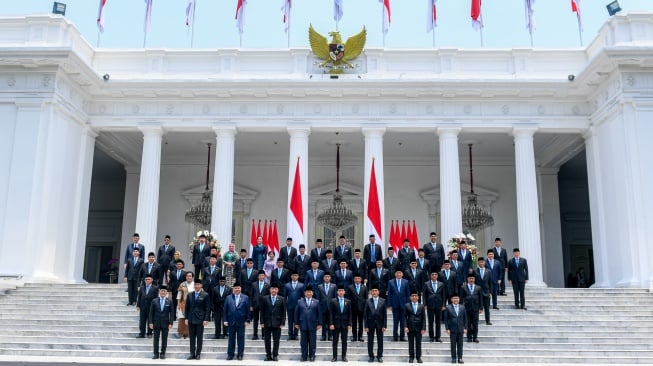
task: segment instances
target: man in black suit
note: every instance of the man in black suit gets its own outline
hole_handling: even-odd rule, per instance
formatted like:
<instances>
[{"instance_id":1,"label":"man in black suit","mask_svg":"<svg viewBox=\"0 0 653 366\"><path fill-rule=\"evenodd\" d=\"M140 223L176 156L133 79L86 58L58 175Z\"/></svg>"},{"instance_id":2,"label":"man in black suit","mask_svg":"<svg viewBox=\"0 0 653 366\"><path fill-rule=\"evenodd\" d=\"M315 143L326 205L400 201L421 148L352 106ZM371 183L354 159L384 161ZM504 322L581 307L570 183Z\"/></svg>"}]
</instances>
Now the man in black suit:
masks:
<instances>
[{"instance_id":1,"label":"man in black suit","mask_svg":"<svg viewBox=\"0 0 653 366\"><path fill-rule=\"evenodd\" d=\"M250 309L252 313L253 321L253 333L252 340L258 340L258 326L260 318L259 316L260 312L260 303L262 298L270 294L270 285L265 282L265 271L262 269L258 271L258 281L253 283L252 293L251 300Z\"/></svg>"},{"instance_id":2,"label":"man in black suit","mask_svg":"<svg viewBox=\"0 0 653 366\"><path fill-rule=\"evenodd\" d=\"M164 244L159 247L157 254L156 260L160 265L162 269L162 275L165 277L172 261L173 261L174 255L176 249L171 243L171 238L169 234L164 237Z\"/></svg>"},{"instance_id":3,"label":"man in black suit","mask_svg":"<svg viewBox=\"0 0 653 366\"><path fill-rule=\"evenodd\" d=\"M485 268L485 260L482 256L477 259L478 267L475 272L476 278L475 283L480 287L481 291L481 298L482 300L481 305L485 315L485 319L486 325L492 325L490 318L490 299L492 288L492 275L489 270L490 269Z\"/></svg>"},{"instance_id":4,"label":"man in black suit","mask_svg":"<svg viewBox=\"0 0 653 366\"><path fill-rule=\"evenodd\" d=\"M343 258L339 261L340 268L335 274L335 282L336 286L342 285L345 289L353 283L353 272L348 269L348 264L347 260Z\"/></svg>"},{"instance_id":5,"label":"man in black suit","mask_svg":"<svg viewBox=\"0 0 653 366\"><path fill-rule=\"evenodd\" d=\"M410 296L410 301L404 305L405 321L405 332L408 336L409 350L409 363L413 363L415 358L417 359L417 363L422 363L421 354L422 354L421 349L422 337L426 330L426 319L425 306L419 303L419 295L417 291L412 290Z\"/></svg>"},{"instance_id":6,"label":"man in black suit","mask_svg":"<svg viewBox=\"0 0 653 366\"><path fill-rule=\"evenodd\" d=\"M457 285L457 273L450 268L450 260L445 260L443 264L443 268L439 274L438 279L445 287L445 296L448 302L451 304L451 299L453 295L457 295L459 289Z\"/></svg>"},{"instance_id":7,"label":"man in black suit","mask_svg":"<svg viewBox=\"0 0 653 366\"><path fill-rule=\"evenodd\" d=\"M305 287L303 283L298 281L299 275L296 271L291 274L291 281L284 286L284 290L287 307L288 331L288 340L297 340L298 332L296 328L292 325L295 323L294 316L294 312L298 302L304 294Z\"/></svg>"},{"instance_id":8,"label":"man in black suit","mask_svg":"<svg viewBox=\"0 0 653 366\"><path fill-rule=\"evenodd\" d=\"M332 346L332 350L333 356L331 361L336 363L337 359L338 338L340 338L342 345L342 361L347 362L346 353L347 355L347 336L352 324L352 314L351 301L345 298L345 287L342 285L338 285L337 290L337 297L329 301L329 328L333 335Z\"/></svg>"},{"instance_id":9,"label":"man in black suit","mask_svg":"<svg viewBox=\"0 0 653 366\"><path fill-rule=\"evenodd\" d=\"M325 272L319 268L320 265L318 261L313 260L311 264L311 268L306 272L304 277L305 279L305 286L310 286L314 288L318 286L323 283L323 277Z\"/></svg>"},{"instance_id":10,"label":"man in black suit","mask_svg":"<svg viewBox=\"0 0 653 366\"><path fill-rule=\"evenodd\" d=\"M241 271L247 268L246 264L247 260L247 250L245 249L241 249L240 252L239 256L234 263L234 276L236 279L236 281L239 281L239 275Z\"/></svg>"},{"instance_id":11,"label":"man in black suit","mask_svg":"<svg viewBox=\"0 0 653 366\"><path fill-rule=\"evenodd\" d=\"M430 232L430 240L428 243L424 244L422 248L424 251L426 259L428 260L431 267L430 272L434 270L439 273L444 263L445 258L445 254L444 247L441 243L437 243L437 234L434 232Z\"/></svg>"},{"instance_id":12,"label":"man in black suit","mask_svg":"<svg viewBox=\"0 0 653 366\"><path fill-rule=\"evenodd\" d=\"M472 265L472 255L471 251L467 248L467 244L465 240L461 240L459 245L458 256L459 261L463 264L463 273L465 277L469 274L470 270L473 270Z\"/></svg>"},{"instance_id":13,"label":"man in black suit","mask_svg":"<svg viewBox=\"0 0 653 366\"><path fill-rule=\"evenodd\" d=\"M133 233L133 242L127 245L125 250L124 261L124 269L127 270L128 263L133 260L133 251L138 250L140 259L143 259L145 255L145 249L143 244L139 243L140 238L138 233Z\"/></svg>"},{"instance_id":14,"label":"man in black suit","mask_svg":"<svg viewBox=\"0 0 653 366\"><path fill-rule=\"evenodd\" d=\"M403 277L403 273L398 267L395 273L395 278L388 282L388 287L387 306L392 308L393 320L393 341L406 341L405 336L405 322L404 305L409 301L410 295L410 285L408 281L402 278Z\"/></svg>"},{"instance_id":15,"label":"man in black suit","mask_svg":"<svg viewBox=\"0 0 653 366\"><path fill-rule=\"evenodd\" d=\"M200 281L194 283L194 292L188 294L186 302L185 313L184 313L186 325L189 327L190 353L188 360L196 359L200 361L203 341L204 328L208 323L210 315L210 306L211 306L209 293L203 291L202 284Z\"/></svg>"},{"instance_id":16,"label":"man in black suit","mask_svg":"<svg viewBox=\"0 0 653 366\"><path fill-rule=\"evenodd\" d=\"M143 261L140 257L141 252L137 249L132 250L132 256L130 260L126 263L124 279L127 283L128 287L128 301L127 305L135 305L137 300L139 284L140 276L140 272Z\"/></svg>"},{"instance_id":17,"label":"man in black suit","mask_svg":"<svg viewBox=\"0 0 653 366\"><path fill-rule=\"evenodd\" d=\"M375 234L371 234L369 237L369 242L364 246L363 253L363 258L368 265L368 271L374 269L377 260L383 260L383 254L381 246L375 242Z\"/></svg>"},{"instance_id":18,"label":"man in black suit","mask_svg":"<svg viewBox=\"0 0 653 366\"><path fill-rule=\"evenodd\" d=\"M320 269L322 269L326 275L326 273L329 273L333 279L334 275L335 277L335 273L338 267L338 262L334 259L333 258L333 253L331 249L327 249L325 253L326 257L320 264Z\"/></svg>"},{"instance_id":19,"label":"man in black suit","mask_svg":"<svg viewBox=\"0 0 653 366\"><path fill-rule=\"evenodd\" d=\"M221 274L222 273L223 265L223 260L219 254L218 251L217 247L214 246L210 248L210 255L205 258L202 264L202 269L204 269L210 266L211 264L211 258L215 256L216 260L215 266L220 269ZM204 287L204 290L207 291L207 287Z\"/></svg>"},{"instance_id":20,"label":"man in black suit","mask_svg":"<svg viewBox=\"0 0 653 366\"><path fill-rule=\"evenodd\" d=\"M430 342L442 342L441 337L441 316L446 304L446 291L445 287L438 279L438 272L433 271L430 276L430 280L425 282L423 285L423 302L426 306L427 310L429 337L430 337Z\"/></svg>"},{"instance_id":21,"label":"man in black suit","mask_svg":"<svg viewBox=\"0 0 653 366\"><path fill-rule=\"evenodd\" d=\"M299 248L299 254L295 257L294 262L294 269L297 273L299 282L305 283L305 275L307 271L311 268L311 256L305 253L305 245L300 243ZM293 327L288 327L291 328Z\"/></svg>"},{"instance_id":22,"label":"man in black suit","mask_svg":"<svg viewBox=\"0 0 653 366\"><path fill-rule=\"evenodd\" d=\"M152 300L157 297L158 287L154 285L152 276L148 274L145 278L144 283L141 287L138 293L138 297L136 302L137 306L137 311L139 311L139 334L136 338L145 338L146 324L149 317L149 311ZM147 334L148 338L152 336L152 329L147 329Z\"/></svg>"},{"instance_id":23,"label":"man in black suit","mask_svg":"<svg viewBox=\"0 0 653 366\"><path fill-rule=\"evenodd\" d=\"M421 294L423 290L423 285L427 278L424 273L421 269L417 268L417 260L411 260L409 269L405 270L403 276L409 283L411 292L414 291L418 293L419 302L421 302Z\"/></svg>"},{"instance_id":24,"label":"man in black suit","mask_svg":"<svg viewBox=\"0 0 653 366\"><path fill-rule=\"evenodd\" d=\"M348 266L349 270L353 273L357 273L361 275L362 283L365 284L367 283L367 275L370 269L365 259L361 258L361 251L357 247L354 251L354 258L349 262Z\"/></svg>"},{"instance_id":25,"label":"man in black suit","mask_svg":"<svg viewBox=\"0 0 653 366\"><path fill-rule=\"evenodd\" d=\"M177 260L175 264L176 269L170 272L169 277L169 281L168 288L172 295L172 299L174 308L175 310L177 307L177 297L178 289L180 284L185 281L185 275L186 271L184 269L185 264L183 260ZM174 315L176 321L176 312Z\"/></svg>"},{"instance_id":26,"label":"man in black suit","mask_svg":"<svg viewBox=\"0 0 653 366\"><path fill-rule=\"evenodd\" d=\"M286 296L284 292L284 287L286 283L290 282L291 278L291 270L285 267L284 261L278 258L276 265L278 267L271 271L270 281L270 285L275 283L279 286L278 290L280 295L284 297Z\"/></svg>"},{"instance_id":27,"label":"man in black suit","mask_svg":"<svg viewBox=\"0 0 653 366\"><path fill-rule=\"evenodd\" d=\"M336 286L331 281L331 274L325 273L323 277L323 283L317 286L315 292L317 295L316 297L319 301L320 318L321 322L320 323L325 325L322 329L322 334L321 341L331 340L332 332L328 328L329 320L328 305L330 300L336 297Z\"/></svg>"},{"instance_id":28,"label":"man in black suit","mask_svg":"<svg viewBox=\"0 0 653 366\"><path fill-rule=\"evenodd\" d=\"M499 278L500 284L499 295L506 296L505 287L505 275L508 271L508 266L507 268L508 262L507 253L506 249L502 247L502 243L501 238L497 237L494 242L495 246L492 250L494 254L495 259L499 261L503 270L503 272Z\"/></svg>"},{"instance_id":29,"label":"man in black suit","mask_svg":"<svg viewBox=\"0 0 653 366\"><path fill-rule=\"evenodd\" d=\"M213 254L210 258L209 264L202 269L202 279L203 287L204 291L209 294L212 308L215 300L213 297L213 289L218 286L219 278L222 277L222 267L217 264L217 255ZM214 313L216 309L212 309Z\"/></svg>"},{"instance_id":30,"label":"man in black suit","mask_svg":"<svg viewBox=\"0 0 653 366\"><path fill-rule=\"evenodd\" d=\"M505 272L502 265L501 265L500 261L494 259L495 257L494 249L487 250L487 255L486 268L490 271L492 280L491 287L492 306L494 310L499 310L497 303L497 299L499 291L500 286L503 282L503 276Z\"/></svg>"},{"instance_id":31,"label":"man in black suit","mask_svg":"<svg viewBox=\"0 0 653 366\"><path fill-rule=\"evenodd\" d=\"M354 273L354 284L350 285L348 289L347 298L351 300L352 310L352 341L356 341L363 342L363 324L365 304L368 298L368 291L367 286L362 283L362 276L358 273Z\"/></svg>"},{"instance_id":32,"label":"man in black suit","mask_svg":"<svg viewBox=\"0 0 653 366\"><path fill-rule=\"evenodd\" d=\"M391 246L387 250L387 255L383 262L385 268L388 269L388 273L390 274L390 278L396 272L397 268L400 268L400 262L394 255L394 250Z\"/></svg>"},{"instance_id":33,"label":"man in black suit","mask_svg":"<svg viewBox=\"0 0 653 366\"><path fill-rule=\"evenodd\" d=\"M472 342L479 343L478 336L479 315L482 311L482 297L481 288L475 284L475 275L472 271L467 277L467 283L461 289L460 295L462 303L465 307L467 314L467 341Z\"/></svg>"},{"instance_id":34,"label":"man in black suit","mask_svg":"<svg viewBox=\"0 0 653 366\"><path fill-rule=\"evenodd\" d=\"M278 261L279 260L283 261L284 267L290 271L295 269L294 264L294 260L297 255L297 249L293 247L293 243L292 238L288 237L286 240L286 247L280 249Z\"/></svg>"},{"instance_id":35,"label":"man in black suit","mask_svg":"<svg viewBox=\"0 0 653 366\"><path fill-rule=\"evenodd\" d=\"M323 243L322 239L317 239L315 243L315 248L312 249L310 253L311 258L311 262L316 261L321 264L322 260L326 259L326 250L322 247Z\"/></svg>"},{"instance_id":36,"label":"man in black suit","mask_svg":"<svg viewBox=\"0 0 653 366\"><path fill-rule=\"evenodd\" d=\"M224 305L227 298L232 292L232 288L226 285L226 279L224 276L220 276L218 286L213 288L212 293L213 310L215 327L215 333L214 335L215 339L223 339L227 337L228 331L228 327L223 325L224 319Z\"/></svg>"},{"instance_id":37,"label":"man in black suit","mask_svg":"<svg viewBox=\"0 0 653 366\"><path fill-rule=\"evenodd\" d=\"M508 277L513 289L515 308L526 310L525 301L525 285L528 281L528 267L526 259L520 257L520 252L519 248L513 248L513 257L508 264Z\"/></svg>"},{"instance_id":38,"label":"man in black suit","mask_svg":"<svg viewBox=\"0 0 653 366\"><path fill-rule=\"evenodd\" d=\"M378 342L376 357L379 362L383 362L383 334L387 328L387 313L385 300L379 297L379 288L374 285L371 288L371 297L367 300L364 311L364 327L368 337L367 344L369 357L368 362L373 362L375 358L374 351L374 342L375 334Z\"/></svg>"},{"instance_id":39,"label":"man in black suit","mask_svg":"<svg viewBox=\"0 0 653 366\"><path fill-rule=\"evenodd\" d=\"M376 287L379 291L379 296L385 299L387 295L387 286L389 278L389 273L388 269L384 268L383 261L378 259L376 263L376 268L369 271L368 278L368 288Z\"/></svg>"},{"instance_id":40,"label":"man in black suit","mask_svg":"<svg viewBox=\"0 0 653 366\"><path fill-rule=\"evenodd\" d=\"M168 332L173 327L175 309L171 300L167 298L167 286L163 285L159 288L159 297L151 301L148 321L149 327L153 332L153 351L154 355L151 359L165 359L167 344ZM159 340L161 337L161 342L160 353L159 350Z\"/></svg>"},{"instance_id":41,"label":"man in black suit","mask_svg":"<svg viewBox=\"0 0 653 366\"><path fill-rule=\"evenodd\" d=\"M344 235L339 236L339 243L333 250L334 254L334 258L338 264L343 258L348 263L352 258L352 251L351 247L347 245L346 239Z\"/></svg>"},{"instance_id":42,"label":"man in black suit","mask_svg":"<svg viewBox=\"0 0 653 366\"><path fill-rule=\"evenodd\" d=\"M236 351L236 342L238 343L237 356L238 361L243 359L245 340L245 326L250 323L251 316L249 296L241 293L241 283L235 282L232 288L232 295L226 298L224 308L224 326L228 328L229 333L227 351L227 360L232 360ZM260 316L257 312L256 317Z\"/></svg>"},{"instance_id":43,"label":"man in black suit","mask_svg":"<svg viewBox=\"0 0 653 366\"><path fill-rule=\"evenodd\" d=\"M424 272L425 274L430 272L430 268L431 268L429 260L425 258L425 252L423 248L418 249L417 265L417 269L418 268ZM427 277L429 276L424 276Z\"/></svg>"},{"instance_id":44,"label":"man in black suit","mask_svg":"<svg viewBox=\"0 0 653 366\"><path fill-rule=\"evenodd\" d=\"M301 331L300 341L301 357L301 361L315 361L316 343L317 331L321 326L321 320L318 301L313 298L313 289L308 285L304 290L304 298L300 300L295 308L294 319L294 327Z\"/></svg>"},{"instance_id":45,"label":"man in black suit","mask_svg":"<svg viewBox=\"0 0 653 366\"><path fill-rule=\"evenodd\" d=\"M270 286L270 294L262 298L259 305L260 311L261 325L265 347L266 356L265 361L278 361L278 355L281 330L286 322L286 302L283 296L278 295L279 283L272 282Z\"/></svg>"},{"instance_id":46,"label":"man in black suit","mask_svg":"<svg viewBox=\"0 0 653 366\"><path fill-rule=\"evenodd\" d=\"M210 246L207 242L206 235L202 234L199 237L199 243L197 243L193 246L192 255L192 263L194 266L194 278L199 280L202 267L205 258L210 255Z\"/></svg>"},{"instance_id":47,"label":"man in black suit","mask_svg":"<svg viewBox=\"0 0 653 366\"><path fill-rule=\"evenodd\" d=\"M451 269L456 273L456 279L457 291L461 291L460 290L466 279L466 273L464 273L464 266L462 262L458 260L459 256L457 249L451 251L450 259Z\"/></svg>"},{"instance_id":48,"label":"man in black suit","mask_svg":"<svg viewBox=\"0 0 653 366\"><path fill-rule=\"evenodd\" d=\"M467 332L467 317L465 307L459 304L460 298L455 294L451 299L452 303L447 306L444 311L444 322L447 333L450 337L451 363L464 363L463 358L463 339Z\"/></svg>"},{"instance_id":49,"label":"man in black suit","mask_svg":"<svg viewBox=\"0 0 653 366\"><path fill-rule=\"evenodd\" d=\"M409 267L411 262L417 258L416 254L414 250L410 247L410 243L409 239L403 239L403 248L399 250L398 257L400 263L399 265L402 271L406 271Z\"/></svg>"},{"instance_id":50,"label":"man in black suit","mask_svg":"<svg viewBox=\"0 0 653 366\"><path fill-rule=\"evenodd\" d=\"M151 275L153 284L157 286L163 282L163 272L161 266L155 262L155 256L154 252L148 253L147 261L142 264L139 275L140 279L139 283L142 287L146 275Z\"/></svg>"}]
</instances>

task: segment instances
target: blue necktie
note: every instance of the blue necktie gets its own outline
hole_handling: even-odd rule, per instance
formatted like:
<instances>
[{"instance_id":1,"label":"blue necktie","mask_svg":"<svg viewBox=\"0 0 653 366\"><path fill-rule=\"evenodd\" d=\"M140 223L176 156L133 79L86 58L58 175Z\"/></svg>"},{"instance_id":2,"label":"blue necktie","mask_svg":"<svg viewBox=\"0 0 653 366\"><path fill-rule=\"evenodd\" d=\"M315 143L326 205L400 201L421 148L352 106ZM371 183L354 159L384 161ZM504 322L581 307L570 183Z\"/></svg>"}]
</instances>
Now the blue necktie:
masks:
<instances>
[{"instance_id":1,"label":"blue necktie","mask_svg":"<svg viewBox=\"0 0 653 366\"><path fill-rule=\"evenodd\" d=\"M164 307L165 302L164 298L160 298L160 309L162 313L164 309Z\"/></svg>"},{"instance_id":2,"label":"blue necktie","mask_svg":"<svg viewBox=\"0 0 653 366\"><path fill-rule=\"evenodd\" d=\"M376 256L375 258L375 247L372 243L371 246L371 260L375 260Z\"/></svg>"},{"instance_id":3,"label":"blue necktie","mask_svg":"<svg viewBox=\"0 0 653 366\"><path fill-rule=\"evenodd\" d=\"M417 303L413 303L413 306L414 314L418 313L417 312Z\"/></svg>"},{"instance_id":4,"label":"blue necktie","mask_svg":"<svg viewBox=\"0 0 653 366\"><path fill-rule=\"evenodd\" d=\"M454 307L456 315L457 317L459 314L459 310L458 305L455 305Z\"/></svg>"},{"instance_id":5,"label":"blue necktie","mask_svg":"<svg viewBox=\"0 0 653 366\"><path fill-rule=\"evenodd\" d=\"M339 299L340 305L341 314L344 310L344 303L343 298L341 298Z\"/></svg>"},{"instance_id":6,"label":"blue necktie","mask_svg":"<svg viewBox=\"0 0 653 366\"><path fill-rule=\"evenodd\" d=\"M272 297L272 305L274 306L275 305L276 297Z\"/></svg>"},{"instance_id":7,"label":"blue necktie","mask_svg":"<svg viewBox=\"0 0 653 366\"><path fill-rule=\"evenodd\" d=\"M198 300L198 296L199 294L197 291L195 294L195 300Z\"/></svg>"}]
</instances>

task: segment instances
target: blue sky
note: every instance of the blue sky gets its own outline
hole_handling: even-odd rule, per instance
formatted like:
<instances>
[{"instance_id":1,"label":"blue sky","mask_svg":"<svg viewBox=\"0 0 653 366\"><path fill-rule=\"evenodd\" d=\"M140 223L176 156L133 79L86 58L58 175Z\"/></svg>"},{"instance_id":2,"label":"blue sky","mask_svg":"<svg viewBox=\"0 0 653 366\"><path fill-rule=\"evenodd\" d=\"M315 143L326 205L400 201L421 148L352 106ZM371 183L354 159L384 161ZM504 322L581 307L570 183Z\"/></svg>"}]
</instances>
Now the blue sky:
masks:
<instances>
[{"instance_id":1,"label":"blue sky","mask_svg":"<svg viewBox=\"0 0 653 366\"><path fill-rule=\"evenodd\" d=\"M530 38L525 26L524 0L484 0L482 9L485 26L483 30L484 46L488 48L519 48L530 47ZM194 48L238 48L239 37L234 18L237 0L197 0ZM534 5L537 28L534 34L534 48L575 48L580 46L576 16L571 11L570 0L536 0ZM101 38L101 47L118 48L141 48L143 44L143 23L146 3L142 0L108 0L105 12L105 31ZM242 40L243 48L287 48L287 35L284 31L281 10L282 0L248 0L246 11L246 25ZM432 33L426 33L427 0L391 0L392 22L386 38L386 48L432 48ZM436 48L480 48L480 34L471 27L470 12L470 0L438 0L438 26L435 31ZM147 48L190 48L190 36L185 23L185 9L189 0L153 0L152 26L147 38ZM322 35L335 29L333 18L333 0L293 0L290 39L291 47L308 47L307 30L310 22ZM344 0L344 15L338 26L344 38L358 32L365 25L368 30L368 47L382 47L381 4L376 0ZM92 45L96 45L98 32L95 24L99 0L58 0L68 5L66 16ZM609 17L604 6L612 0L581 0L584 26L583 39L585 45L589 44ZM53 0L3 1L3 14L8 15L22 15L51 13ZM624 12L643 11L653 12L653 0L619 0Z\"/></svg>"}]
</instances>

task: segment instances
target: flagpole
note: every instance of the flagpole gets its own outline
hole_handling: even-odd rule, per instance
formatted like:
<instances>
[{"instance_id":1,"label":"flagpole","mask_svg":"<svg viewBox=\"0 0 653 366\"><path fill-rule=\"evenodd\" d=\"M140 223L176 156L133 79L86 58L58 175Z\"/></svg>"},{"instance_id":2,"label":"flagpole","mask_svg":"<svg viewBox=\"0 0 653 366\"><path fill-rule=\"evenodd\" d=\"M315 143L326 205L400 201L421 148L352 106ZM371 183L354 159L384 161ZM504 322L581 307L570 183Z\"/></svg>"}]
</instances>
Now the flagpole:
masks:
<instances>
[{"instance_id":1,"label":"flagpole","mask_svg":"<svg viewBox=\"0 0 653 366\"><path fill-rule=\"evenodd\" d=\"M192 18L191 21L192 22L191 27L191 48L195 47L194 46L194 37L195 31L194 33L195 25L195 20L196 8L199 0L195 0L193 4Z\"/></svg>"},{"instance_id":2,"label":"flagpole","mask_svg":"<svg viewBox=\"0 0 653 366\"><path fill-rule=\"evenodd\" d=\"M480 37L481 47L484 47L483 29L484 26L483 19L482 11L480 15L479 14L480 21L480 25L479 29Z\"/></svg>"},{"instance_id":3,"label":"flagpole","mask_svg":"<svg viewBox=\"0 0 653 366\"><path fill-rule=\"evenodd\" d=\"M433 48L437 47L435 45L435 26L432 30L432 44Z\"/></svg>"},{"instance_id":4,"label":"flagpole","mask_svg":"<svg viewBox=\"0 0 653 366\"><path fill-rule=\"evenodd\" d=\"M532 32L529 31L530 37L530 43L532 49L534 47L533 36Z\"/></svg>"},{"instance_id":5,"label":"flagpole","mask_svg":"<svg viewBox=\"0 0 653 366\"><path fill-rule=\"evenodd\" d=\"M146 48L147 32L147 30L144 31L143 44L143 48Z\"/></svg>"},{"instance_id":6,"label":"flagpole","mask_svg":"<svg viewBox=\"0 0 653 366\"><path fill-rule=\"evenodd\" d=\"M101 33L98 28L98 33L97 37L96 48L99 48L100 47Z\"/></svg>"},{"instance_id":7,"label":"flagpole","mask_svg":"<svg viewBox=\"0 0 653 366\"><path fill-rule=\"evenodd\" d=\"M582 29L582 27L580 21L578 22L578 26L579 38L581 47L583 47Z\"/></svg>"},{"instance_id":8,"label":"flagpole","mask_svg":"<svg viewBox=\"0 0 653 366\"><path fill-rule=\"evenodd\" d=\"M384 5L382 1L381 3L381 25L383 37L383 48L385 48L386 44L386 34L384 26L385 17L384 16Z\"/></svg>"},{"instance_id":9,"label":"flagpole","mask_svg":"<svg viewBox=\"0 0 653 366\"><path fill-rule=\"evenodd\" d=\"M287 22L287 47L290 48L290 35L291 27L290 29L291 23L291 9L290 7L288 11Z\"/></svg>"}]
</instances>

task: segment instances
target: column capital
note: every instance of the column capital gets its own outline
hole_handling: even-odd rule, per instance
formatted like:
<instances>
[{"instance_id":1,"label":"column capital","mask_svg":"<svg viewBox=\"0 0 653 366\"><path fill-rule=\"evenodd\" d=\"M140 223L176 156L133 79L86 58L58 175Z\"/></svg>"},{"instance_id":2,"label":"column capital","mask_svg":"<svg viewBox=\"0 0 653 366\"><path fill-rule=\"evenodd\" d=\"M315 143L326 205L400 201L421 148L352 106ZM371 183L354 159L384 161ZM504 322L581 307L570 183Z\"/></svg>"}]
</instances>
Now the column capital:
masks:
<instances>
[{"instance_id":1,"label":"column capital","mask_svg":"<svg viewBox=\"0 0 653 366\"><path fill-rule=\"evenodd\" d=\"M533 126L516 126L512 128L511 134L516 138L532 138L535 133L536 131L537 133L538 128Z\"/></svg>"},{"instance_id":2,"label":"column capital","mask_svg":"<svg viewBox=\"0 0 653 366\"><path fill-rule=\"evenodd\" d=\"M97 138L97 137L99 134L95 129L87 125L85 129L84 127L83 133L84 135L89 137L93 139Z\"/></svg>"},{"instance_id":3,"label":"column capital","mask_svg":"<svg viewBox=\"0 0 653 366\"><path fill-rule=\"evenodd\" d=\"M546 167L537 167L536 170L537 174L546 175L557 175L559 172L559 168L555 167L548 168Z\"/></svg>"},{"instance_id":4,"label":"column capital","mask_svg":"<svg viewBox=\"0 0 653 366\"><path fill-rule=\"evenodd\" d=\"M458 127L438 127L436 130L436 134L441 137L456 137L461 132L462 128Z\"/></svg>"},{"instance_id":5,"label":"column capital","mask_svg":"<svg viewBox=\"0 0 653 366\"><path fill-rule=\"evenodd\" d=\"M289 135L291 138L300 137L307 137L309 136L311 132L311 128L309 126L305 126L301 125L303 126L291 126L287 127L287 131Z\"/></svg>"},{"instance_id":6,"label":"column capital","mask_svg":"<svg viewBox=\"0 0 653 366\"><path fill-rule=\"evenodd\" d=\"M237 133L237 129L235 125L213 125L212 129L214 132L216 136L235 136Z\"/></svg>"},{"instance_id":7,"label":"column capital","mask_svg":"<svg viewBox=\"0 0 653 366\"><path fill-rule=\"evenodd\" d=\"M138 129L142 132L144 136L157 136L161 137L165 134L165 130L164 129L160 123L142 123L138 125Z\"/></svg>"},{"instance_id":8,"label":"column capital","mask_svg":"<svg viewBox=\"0 0 653 366\"><path fill-rule=\"evenodd\" d=\"M361 131L365 138L382 138L386 131L386 127L368 127L366 128L362 128Z\"/></svg>"},{"instance_id":9,"label":"column capital","mask_svg":"<svg viewBox=\"0 0 653 366\"><path fill-rule=\"evenodd\" d=\"M586 141L596 136L597 134L597 132L595 126L590 126L589 128L582 133L582 136Z\"/></svg>"}]
</instances>

